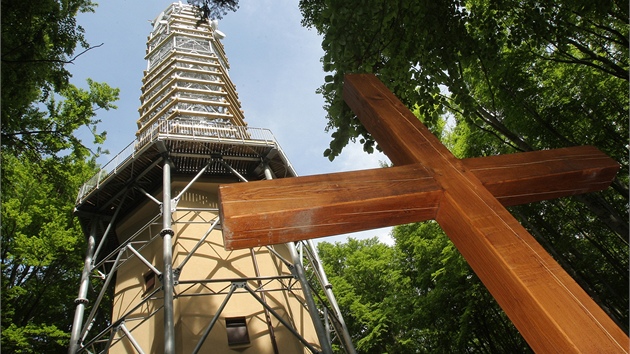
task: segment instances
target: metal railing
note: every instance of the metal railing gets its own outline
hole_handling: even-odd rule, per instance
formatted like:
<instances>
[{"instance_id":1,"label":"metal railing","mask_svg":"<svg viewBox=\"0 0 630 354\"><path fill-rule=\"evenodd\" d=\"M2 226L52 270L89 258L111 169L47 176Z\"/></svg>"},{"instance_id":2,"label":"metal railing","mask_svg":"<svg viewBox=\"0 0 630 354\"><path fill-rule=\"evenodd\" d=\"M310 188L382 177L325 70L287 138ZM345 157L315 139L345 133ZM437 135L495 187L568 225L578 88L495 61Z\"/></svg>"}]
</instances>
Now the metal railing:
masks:
<instances>
[{"instance_id":1,"label":"metal railing","mask_svg":"<svg viewBox=\"0 0 630 354\"><path fill-rule=\"evenodd\" d=\"M133 160L143 152L143 148L161 137L168 138L175 138L180 137L195 140L211 140L219 142L230 142L243 144L252 143L262 143L266 145L278 146L274 136L269 129L238 126L227 124L220 124L204 121L187 121L183 120L171 121L162 120L157 122L149 128L143 130L141 134L108 162L100 168L98 172L82 185L78 193L77 204L81 203L84 197L97 188L110 176L117 173L120 169L124 168L126 163Z\"/></svg>"}]
</instances>

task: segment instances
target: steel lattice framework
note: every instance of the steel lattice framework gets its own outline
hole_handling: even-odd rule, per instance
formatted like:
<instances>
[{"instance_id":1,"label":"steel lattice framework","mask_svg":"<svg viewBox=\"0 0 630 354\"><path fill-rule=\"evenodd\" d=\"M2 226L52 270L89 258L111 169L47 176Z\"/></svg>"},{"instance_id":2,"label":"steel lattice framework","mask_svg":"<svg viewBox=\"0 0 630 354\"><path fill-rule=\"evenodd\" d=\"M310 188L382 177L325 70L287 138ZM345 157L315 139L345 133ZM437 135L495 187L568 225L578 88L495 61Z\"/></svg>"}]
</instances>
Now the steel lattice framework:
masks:
<instances>
[{"instance_id":1,"label":"steel lattice framework","mask_svg":"<svg viewBox=\"0 0 630 354\"><path fill-rule=\"evenodd\" d=\"M313 243L309 241L273 246L265 246L240 252L228 252L223 248L216 190L219 183L245 182L252 180L295 177L296 173L270 130L246 127L235 88L228 75L228 64L216 24L198 24L194 8L175 2L155 19L147 44L147 68L143 82L137 138L86 183L78 193L76 212L87 238L88 245L76 309L69 352L177 352L188 351L197 352L220 347L215 331L227 331L220 322L228 311L236 312L246 303L255 310L246 316L250 330L264 326L256 335L272 343L273 352L331 352L333 342L351 354L354 348ZM105 313L102 305L112 298L114 313ZM288 336L297 347L287 348ZM303 311L308 322L295 317ZM310 337L305 328L313 328Z\"/></svg>"},{"instance_id":2,"label":"steel lattice framework","mask_svg":"<svg viewBox=\"0 0 630 354\"><path fill-rule=\"evenodd\" d=\"M227 123L240 126L245 125L236 90L228 75L229 66L224 49L219 40L223 34L210 25L198 24L198 19L190 7L182 5L173 5L157 17L147 43L147 71L143 81L140 112L140 118L137 122L139 135L162 120L188 120L218 123Z\"/></svg>"}]
</instances>

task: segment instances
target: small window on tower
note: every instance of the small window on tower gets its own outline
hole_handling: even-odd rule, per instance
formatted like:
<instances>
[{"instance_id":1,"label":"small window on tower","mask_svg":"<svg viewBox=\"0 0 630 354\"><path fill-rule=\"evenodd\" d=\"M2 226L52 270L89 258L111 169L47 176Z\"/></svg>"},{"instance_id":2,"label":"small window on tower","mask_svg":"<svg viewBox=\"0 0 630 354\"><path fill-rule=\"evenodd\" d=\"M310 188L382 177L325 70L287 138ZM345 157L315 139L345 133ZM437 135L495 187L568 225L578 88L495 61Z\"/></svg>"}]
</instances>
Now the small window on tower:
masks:
<instances>
[{"instance_id":1,"label":"small window on tower","mask_svg":"<svg viewBox=\"0 0 630 354\"><path fill-rule=\"evenodd\" d=\"M145 286L144 294L146 294L153 290L155 288L155 284L156 280L155 273L151 270L148 271L148 272L144 274L144 278Z\"/></svg>"},{"instance_id":2,"label":"small window on tower","mask_svg":"<svg viewBox=\"0 0 630 354\"><path fill-rule=\"evenodd\" d=\"M250 344L250 341L247 328L246 319L245 317L234 317L230 318L225 318L228 343L229 346L238 346Z\"/></svg>"}]
</instances>

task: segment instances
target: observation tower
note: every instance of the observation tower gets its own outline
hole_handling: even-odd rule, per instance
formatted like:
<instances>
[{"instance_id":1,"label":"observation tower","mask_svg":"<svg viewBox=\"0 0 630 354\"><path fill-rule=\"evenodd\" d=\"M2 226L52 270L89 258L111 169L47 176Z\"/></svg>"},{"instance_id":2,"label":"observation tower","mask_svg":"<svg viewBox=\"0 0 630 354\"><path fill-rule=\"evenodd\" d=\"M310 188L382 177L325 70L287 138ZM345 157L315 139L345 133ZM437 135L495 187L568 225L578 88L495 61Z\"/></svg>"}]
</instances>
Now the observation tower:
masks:
<instances>
[{"instance_id":1,"label":"observation tower","mask_svg":"<svg viewBox=\"0 0 630 354\"><path fill-rule=\"evenodd\" d=\"M218 185L265 179L295 177L296 173L270 131L246 126L236 90L228 74L229 64L220 40L225 36L217 28L217 22L199 23L194 7L174 2L155 19L147 43L147 69L144 74L136 139L83 185L78 195L75 212L85 233L88 243L71 336L69 353L231 353L331 353L334 346L354 354L349 335L313 243L309 241L226 252L223 243L217 196Z\"/></svg>"}]
</instances>

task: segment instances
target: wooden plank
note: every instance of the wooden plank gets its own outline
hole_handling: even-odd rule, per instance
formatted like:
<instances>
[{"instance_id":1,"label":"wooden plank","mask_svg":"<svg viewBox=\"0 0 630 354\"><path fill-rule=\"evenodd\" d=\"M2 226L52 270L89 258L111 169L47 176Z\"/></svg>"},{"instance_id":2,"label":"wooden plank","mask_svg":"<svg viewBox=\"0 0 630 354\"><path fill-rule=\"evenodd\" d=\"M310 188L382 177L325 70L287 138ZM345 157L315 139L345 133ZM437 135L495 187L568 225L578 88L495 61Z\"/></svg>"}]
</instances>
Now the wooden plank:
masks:
<instances>
[{"instance_id":1,"label":"wooden plank","mask_svg":"<svg viewBox=\"0 0 630 354\"><path fill-rule=\"evenodd\" d=\"M328 235L340 234L431 219L435 217L442 193L426 170L419 164L399 167L282 179L235 184L221 185L219 189L223 233L226 250L289 242Z\"/></svg>"},{"instance_id":2,"label":"wooden plank","mask_svg":"<svg viewBox=\"0 0 630 354\"><path fill-rule=\"evenodd\" d=\"M413 114L373 75L347 75L344 87L344 98L389 157L396 164L422 163L433 175L436 181L445 191L436 219L534 350L538 352L627 352L628 337L544 250L483 185L481 181L445 148Z\"/></svg>"},{"instance_id":3,"label":"wooden plank","mask_svg":"<svg viewBox=\"0 0 630 354\"><path fill-rule=\"evenodd\" d=\"M441 205L437 221L456 246L535 352L580 353L620 353L627 352L628 337L522 227L516 223L507 224L510 218L501 218L505 225L488 227L488 216L471 212L475 206L481 207L480 211L486 208L486 204L470 203L463 207L447 192Z\"/></svg>"},{"instance_id":4,"label":"wooden plank","mask_svg":"<svg viewBox=\"0 0 630 354\"><path fill-rule=\"evenodd\" d=\"M371 75L346 75L343 90L343 98L377 142L395 166L411 164L420 163L432 171L429 163L440 156L453 156L446 147L442 145L436 137L426 129L420 121L390 92L384 86L380 81ZM392 122L404 122L404 125L398 124L392 124Z\"/></svg>"},{"instance_id":5,"label":"wooden plank","mask_svg":"<svg viewBox=\"0 0 630 354\"><path fill-rule=\"evenodd\" d=\"M465 159L461 160L465 167L474 174L491 193L505 206L517 205L602 190L608 187L619 169L618 163L596 148L591 146L581 146L568 148L501 155L497 156Z\"/></svg>"},{"instance_id":6,"label":"wooden plank","mask_svg":"<svg viewBox=\"0 0 630 354\"><path fill-rule=\"evenodd\" d=\"M317 176L300 177L289 180L284 179L220 186L220 193L223 203L223 224L225 245L231 249L256 247L263 243L274 244L328 236L343 233L361 231L408 222L423 221L434 217L434 205L426 205L427 181L411 186L414 177L429 177L425 169L420 164L414 168L402 167ZM592 146L468 159L461 161L503 205L515 205L599 190L608 186L620 165ZM392 212L373 210L362 219L356 214L351 220L345 213L356 213L361 203L378 203L377 197L394 203L394 207L383 204L381 208L390 208ZM409 198L418 192L419 199L400 206L395 197ZM295 216L296 213L315 213L312 208L318 208L315 219ZM408 178L404 186L390 182ZM305 224L307 220L317 220L317 225ZM366 192L378 187L380 194ZM341 208L353 208L342 213ZM410 209L402 210L403 206Z\"/></svg>"}]
</instances>

